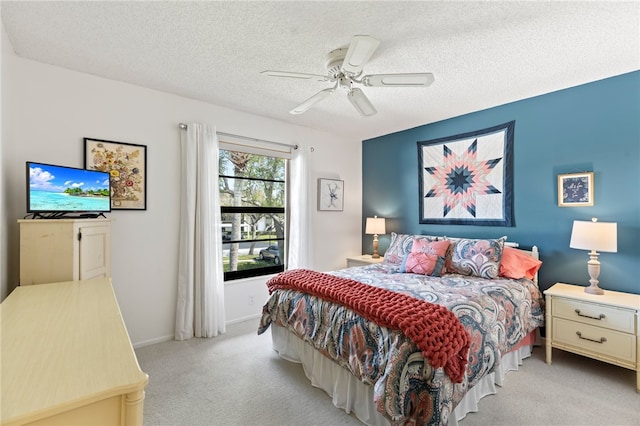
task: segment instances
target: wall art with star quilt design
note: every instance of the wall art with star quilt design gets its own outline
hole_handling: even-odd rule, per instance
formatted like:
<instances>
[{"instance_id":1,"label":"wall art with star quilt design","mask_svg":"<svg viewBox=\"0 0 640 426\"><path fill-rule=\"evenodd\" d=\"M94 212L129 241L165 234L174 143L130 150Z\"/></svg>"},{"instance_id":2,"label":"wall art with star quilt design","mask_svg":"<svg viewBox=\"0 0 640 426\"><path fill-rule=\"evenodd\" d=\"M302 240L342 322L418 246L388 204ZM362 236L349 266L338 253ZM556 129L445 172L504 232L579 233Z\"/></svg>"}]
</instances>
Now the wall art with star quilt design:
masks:
<instances>
[{"instance_id":1,"label":"wall art with star quilt design","mask_svg":"<svg viewBox=\"0 0 640 426\"><path fill-rule=\"evenodd\" d=\"M514 226L513 209L513 145L515 121L506 123L485 129L444 138L417 142L419 171L420 224L448 224L498 226Z\"/></svg>"}]
</instances>

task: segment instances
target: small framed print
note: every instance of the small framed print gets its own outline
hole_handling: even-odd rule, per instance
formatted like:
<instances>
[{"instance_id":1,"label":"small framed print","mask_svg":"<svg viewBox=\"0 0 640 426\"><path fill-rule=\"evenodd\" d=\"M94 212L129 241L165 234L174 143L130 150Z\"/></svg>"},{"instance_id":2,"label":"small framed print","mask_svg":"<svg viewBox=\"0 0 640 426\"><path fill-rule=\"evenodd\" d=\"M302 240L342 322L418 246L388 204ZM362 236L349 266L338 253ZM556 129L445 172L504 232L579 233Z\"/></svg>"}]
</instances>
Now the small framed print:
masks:
<instances>
[{"instance_id":1,"label":"small framed print","mask_svg":"<svg viewBox=\"0 0 640 426\"><path fill-rule=\"evenodd\" d=\"M98 170L110 173L111 185L111 210L146 210L147 193L146 182L146 171L147 167L146 156L147 146L141 145L88 138L84 138L84 168L90 170Z\"/></svg>"},{"instance_id":2,"label":"small framed print","mask_svg":"<svg viewBox=\"0 0 640 426\"><path fill-rule=\"evenodd\" d=\"M343 211L344 189L344 181L340 180L326 179L320 178L318 181L318 211Z\"/></svg>"},{"instance_id":3,"label":"small framed print","mask_svg":"<svg viewBox=\"0 0 640 426\"><path fill-rule=\"evenodd\" d=\"M583 172L581 173L562 174L558 175L558 205L561 207L585 207L594 205L594 172Z\"/></svg>"}]
</instances>

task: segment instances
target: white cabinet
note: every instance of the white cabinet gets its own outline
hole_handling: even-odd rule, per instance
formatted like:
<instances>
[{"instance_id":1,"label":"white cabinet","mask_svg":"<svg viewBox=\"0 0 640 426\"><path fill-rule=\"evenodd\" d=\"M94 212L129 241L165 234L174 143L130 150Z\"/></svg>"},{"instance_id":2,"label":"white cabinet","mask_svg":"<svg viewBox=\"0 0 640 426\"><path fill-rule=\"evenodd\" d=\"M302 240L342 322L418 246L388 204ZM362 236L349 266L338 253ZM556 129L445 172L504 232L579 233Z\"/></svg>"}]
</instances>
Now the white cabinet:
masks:
<instances>
[{"instance_id":1,"label":"white cabinet","mask_svg":"<svg viewBox=\"0 0 640 426\"><path fill-rule=\"evenodd\" d=\"M33 220L19 220L20 230L20 285L25 285L82 280L111 276L111 221L107 219L35 219Z\"/></svg>"},{"instance_id":2,"label":"white cabinet","mask_svg":"<svg viewBox=\"0 0 640 426\"><path fill-rule=\"evenodd\" d=\"M605 290L603 295L595 295L584 292L584 287L561 283L557 283L544 292L546 296L546 362L551 365L553 347L624 367L636 371L636 390L640 393L640 295Z\"/></svg>"}]
</instances>

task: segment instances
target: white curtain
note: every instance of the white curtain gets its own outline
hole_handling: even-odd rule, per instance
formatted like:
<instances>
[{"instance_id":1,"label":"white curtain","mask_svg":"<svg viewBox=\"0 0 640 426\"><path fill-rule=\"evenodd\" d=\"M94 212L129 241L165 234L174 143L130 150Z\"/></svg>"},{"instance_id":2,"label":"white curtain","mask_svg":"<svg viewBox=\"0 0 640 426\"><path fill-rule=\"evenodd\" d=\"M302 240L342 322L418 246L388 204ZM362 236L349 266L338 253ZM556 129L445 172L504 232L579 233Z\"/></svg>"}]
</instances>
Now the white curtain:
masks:
<instances>
[{"instance_id":1,"label":"white curtain","mask_svg":"<svg viewBox=\"0 0 640 426\"><path fill-rule=\"evenodd\" d=\"M182 340L194 337L213 337L225 332L224 289L222 258L221 218L218 185L218 142L215 130L209 124L189 123L186 130L181 130L181 196L179 246L178 293L176 316L175 339Z\"/></svg>"},{"instance_id":2,"label":"white curtain","mask_svg":"<svg viewBox=\"0 0 640 426\"><path fill-rule=\"evenodd\" d=\"M289 206L290 215L289 222L289 246L287 264L287 269L308 268L312 267L311 262L311 258L312 252L311 247L309 227L309 219L310 215L308 193L308 160L306 151L304 147L298 145L298 148L293 150L290 165L290 184L291 192Z\"/></svg>"}]
</instances>

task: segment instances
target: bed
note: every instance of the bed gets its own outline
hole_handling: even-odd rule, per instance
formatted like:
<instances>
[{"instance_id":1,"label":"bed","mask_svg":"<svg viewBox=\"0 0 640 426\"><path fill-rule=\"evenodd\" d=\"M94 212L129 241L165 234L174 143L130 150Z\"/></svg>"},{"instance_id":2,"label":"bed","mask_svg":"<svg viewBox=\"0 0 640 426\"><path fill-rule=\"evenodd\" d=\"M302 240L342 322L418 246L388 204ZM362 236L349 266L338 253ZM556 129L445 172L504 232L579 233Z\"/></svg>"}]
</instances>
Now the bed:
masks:
<instances>
[{"instance_id":1,"label":"bed","mask_svg":"<svg viewBox=\"0 0 640 426\"><path fill-rule=\"evenodd\" d=\"M332 396L334 405L356 415L366 425L454 425L469 412L476 411L478 399L495 392L495 384L500 385L506 372L516 368L530 354L537 330L544 322L543 296L537 285L537 272L541 265L537 250L520 250L504 239L473 239L401 234L394 233L382 263L355 267L324 273L306 270L286 271L268 281L270 297L264 306L258 333L264 333L270 326L274 349L284 358L302 364L313 385L321 388Z\"/></svg>"}]
</instances>

